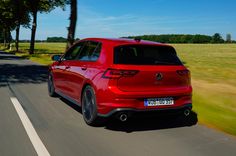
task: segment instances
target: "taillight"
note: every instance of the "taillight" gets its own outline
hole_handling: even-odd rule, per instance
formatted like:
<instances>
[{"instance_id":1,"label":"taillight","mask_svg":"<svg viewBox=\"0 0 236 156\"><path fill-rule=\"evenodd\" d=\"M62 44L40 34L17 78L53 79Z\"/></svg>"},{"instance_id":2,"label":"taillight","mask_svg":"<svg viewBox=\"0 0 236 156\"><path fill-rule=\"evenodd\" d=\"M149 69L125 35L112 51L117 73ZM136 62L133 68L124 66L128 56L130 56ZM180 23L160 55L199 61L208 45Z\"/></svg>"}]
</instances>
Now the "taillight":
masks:
<instances>
[{"instance_id":1,"label":"taillight","mask_svg":"<svg viewBox=\"0 0 236 156\"><path fill-rule=\"evenodd\" d=\"M104 78L115 79L122 77L131 77L135 75L140 71L136 70L125 70L111 69L107 69L104 73L102 77Z\"/></svg>"},{"instance_id":2,"label":"taillight","mask_svg":"<svg viewBox=\"0 0 236 156\"><path fill-rule=\"evenodd\" d=\"M189 70L178 70L176 71L178 75L179 75L185 79L186 84L191 85L191 81L190 72Z\"/></svg>"},{"instance_id":3,"label":"taillight","mask_svg":"<svg viewBox=\"0 0 236 156\"><path fill-rule=\"evenodd\" d=\"M179 74L181 76L190 76L190 71L188 70L178 70L176 71L178 75Z\"/></svg>"}]
</instances>

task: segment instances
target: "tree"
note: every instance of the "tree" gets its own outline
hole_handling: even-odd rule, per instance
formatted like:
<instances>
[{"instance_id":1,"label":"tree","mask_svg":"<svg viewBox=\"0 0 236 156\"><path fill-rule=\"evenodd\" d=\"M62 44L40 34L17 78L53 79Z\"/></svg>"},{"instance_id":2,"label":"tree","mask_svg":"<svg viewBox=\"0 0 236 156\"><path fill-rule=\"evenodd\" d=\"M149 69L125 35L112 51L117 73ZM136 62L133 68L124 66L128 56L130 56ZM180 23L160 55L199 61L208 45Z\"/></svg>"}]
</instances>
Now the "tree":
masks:
<instances>
[{"instance_id":1,"label":"tree","mask_svg":"<svg viewBox=\"0 0 236 156\"><path fill-rule=\"evenodd\" d=\"M43 13L41 12L45 12L47 13L54 9L56 7L60 7L64 8L64 7L68 2L68 0L28 0L28 4L29 10L32 15L33 18L31 32L31 40L30 45L29 54L33 54L34 52L35 38L37 26L37 18L38 12Z\"/></svg>"},{"instance_id":2,"label":"tree","mask_svg":"<svg viewBox=\"0 0 236 156\"><path fill-rule=\"evenodd\" d=\"M2 28L4 44L5 48L7 46L9 49L10 45L11 37L11 33L10 33L15 27L15 19L14 10L13 12L14 5L13 5L11 0L3 0L5 1L0 1L0 24Z\"/></svg>"},{"instance_id":3,"label":"tree","mask_svg":"<svg viewBox=\"0 0 236 156\"><path fill-rule=\"evenodd\" d=\"M226 37L226 41L227 43L231 43L232 42L231 38L231 34L227 34Z\"/></svg>"},{"instance_id":4,"label":"tree","mask_svg":"<svg viewBox=\"0 0 236 156\"><path fill-rule=\"evenodd\" d=\"M68 28L67 44L67 49L73 45L74 41L76 28L77 16L77 0L70 0L70 19L69 17L70 21L70 24Z\"/></svg>"},{"instance_id":5,"label":"tree","mask_svg":"<svg viewBox=\"0 0 236 156\"><path fill-rule=\"evenodd\" d=\"M39 0L29 0L28 3L29 12L31 13L33 18L31 32L31 40L30 45L29 54L33 54L34 52L35 39L37 24L37 16L38 12L45 12L43 11L47 12L51 9L48 2L47 1Z\"/></svg>"},{"instance_id":6,"label":"tree","mask_svg":"<svg viewBox=\"0 0 236 156\"><path fill-rule=\"evenodd\" d=\"M219 33L215 33L212 37L212 43L224 43L224 41Z\"/></svg>"},{"instance_id":7,"label":"tree","mask_svg":"<svg viewBox=\"0 0 236 156\"><path fill-rule=\"evenodd\" d=\"M1 26L0 27L0 43L3 43L4 40L3 33Z\"/></svg>"},{"instance_id":8,"label":"tree","mask_svg":"<svg viewBox=\"0 0 236 156\"><path fill-rule=\"evenodd\" d=\"M27 28L29 28L29 23L31 19L30 18L28 8L27 10L26 0L14 0L15 8L16 22L15 20L16 26L16 34L15 43L17 53L19 50L19 40L20 26L22 25Z\"/></svg>"},{"instance_id":9,"label":"tree","mask_svg":"<svg viewBox=\"0 0 236 156\"><path fill-rule=\"evenodd\" d=\"M6 47L6 43L8 43L8 47L10 47L11 36L10 32L15 29L16 29L16 38L17 52L18 50L18 45L19 37L20 25L28 26L30 19L28 12L26 10L24 5L25 5L26 0L3 0L5 1L0 1L0 23L2 27L2 31L4 35L4 43Z\"/></svg>"}]
</instances>

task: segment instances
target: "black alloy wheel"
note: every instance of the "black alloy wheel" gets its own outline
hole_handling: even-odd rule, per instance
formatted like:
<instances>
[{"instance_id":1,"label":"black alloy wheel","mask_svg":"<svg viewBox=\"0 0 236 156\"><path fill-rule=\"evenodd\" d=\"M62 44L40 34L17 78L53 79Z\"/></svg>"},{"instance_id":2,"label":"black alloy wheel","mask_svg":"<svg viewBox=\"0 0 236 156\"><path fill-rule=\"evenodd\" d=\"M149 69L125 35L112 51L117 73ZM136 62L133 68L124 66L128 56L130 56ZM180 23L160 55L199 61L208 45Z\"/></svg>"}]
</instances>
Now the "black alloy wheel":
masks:
<instances>
[{"instance_id":1,"label":"black alloy wheel","mask_svg":"<svg viewBox=\"0 0 236 156\"><path fill-rule=\"evenodd\" d=\"M55 89L53 81L52 73L49 73L48 80L48 90L49 96L54 97L58 96L57 95L55 91Z\"/></svg>"},{"instance_id":2,"label":"black alloy wheel","mask_svg":"<svg viewBox=\"0 0 236 156\"><path fill-rule=\"evenodd\" d=\"M94 90L91 86L86 86L83 92L82 97L82 111L83 117L86 123L89 125L93 126L97 126L99 123L99 117L97 115L97 107L96 98Z\"/></svg>"}]
</instances>

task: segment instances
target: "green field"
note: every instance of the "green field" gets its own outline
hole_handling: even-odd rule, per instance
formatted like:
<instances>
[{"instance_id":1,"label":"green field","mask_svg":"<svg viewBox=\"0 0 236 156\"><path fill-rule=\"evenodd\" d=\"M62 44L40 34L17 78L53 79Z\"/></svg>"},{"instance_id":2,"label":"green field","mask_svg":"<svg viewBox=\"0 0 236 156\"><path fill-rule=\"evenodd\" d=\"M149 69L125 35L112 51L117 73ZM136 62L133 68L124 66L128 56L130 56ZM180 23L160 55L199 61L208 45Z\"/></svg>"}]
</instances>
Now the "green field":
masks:
<instances>
[{"instance_id":1,"label":"green field","mask_svg":"<svg viewBox=\"0 0 236 156\"><path fill-rule=\"evenodd\" d=\"M174 44L173 46L175 47L180 58L191 71L192 77L192 83L194 91L193 94L193 103L194 111L197 112L199 121L201 123L215 128L236 136L236 44ZM65 49L65 43L36 43L36 52L32 57L24 53L28 51L29 44L23 43L25 44L20 44L20 49L24 52L16 55L22 55L27 58L30 58L31 60L45 64L51 64L50 56L56 53L63 53Z\"/></svg>"},{"instance_id":2,"label":"green field","mask_svg":"<svg viewBox=\"0 0 236 156\"><path fill-rule=\"evenodd\" d=\"M194 91L193 96L193 101L194 111L196 111L198 115L199 122L215 128L220 129L226 132L231 134L236 135L236 44L177 44L173 45L176 49L178 54L182 60L186 63L185 65L191 70L192 78L192 83Z\"/></svg>"}]
</instances>

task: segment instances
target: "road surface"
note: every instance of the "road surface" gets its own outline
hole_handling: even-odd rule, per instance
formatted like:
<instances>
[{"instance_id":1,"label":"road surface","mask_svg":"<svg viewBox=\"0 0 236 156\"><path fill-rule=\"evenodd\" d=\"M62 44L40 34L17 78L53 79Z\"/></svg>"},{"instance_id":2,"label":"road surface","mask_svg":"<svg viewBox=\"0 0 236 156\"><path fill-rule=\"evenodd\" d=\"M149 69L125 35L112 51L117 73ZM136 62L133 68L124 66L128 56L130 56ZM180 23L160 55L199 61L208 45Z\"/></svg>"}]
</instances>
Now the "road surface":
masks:
<instances>
[{"instance_id":1,"label":"road surface","mask_svg":"<svg viewBox=\"0 0 236 156\"><path fill-rule=\"evenodd\" d=\"M0 148L0 156L28 156L41 155L64 156L124 156L128 155L143 156L167 155L184 156L220 156L224 155L231 156L236 156L236 139L223 133L197 124L197 114L192 113L191 118L187 120L171 118L169 119L162 118L148 119L135 119L124 124L113 120L108 121L104 126L98 127L90 127L85 124L82 117L80 108L61 98L52 98L47 95L47 67L36 64L29 61L0 51Z\"/></svg>"}]
</instances>

